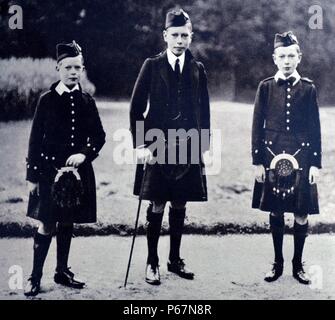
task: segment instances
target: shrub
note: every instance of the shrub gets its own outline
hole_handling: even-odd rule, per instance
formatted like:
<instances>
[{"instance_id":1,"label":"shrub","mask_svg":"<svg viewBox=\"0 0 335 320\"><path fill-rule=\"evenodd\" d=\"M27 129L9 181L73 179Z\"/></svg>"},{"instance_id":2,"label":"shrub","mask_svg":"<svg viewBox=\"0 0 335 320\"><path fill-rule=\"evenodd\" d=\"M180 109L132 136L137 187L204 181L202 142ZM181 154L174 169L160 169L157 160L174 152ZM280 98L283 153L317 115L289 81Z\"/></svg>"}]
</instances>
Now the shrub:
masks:
<instances>
[{"instance_id":1,"label":"shrub","mask_svg":"<svg viewBox=\"0 0 335 320\"><path fill-rule=\"evenodd\" d=\"M56 61L49 58L42 59L22 58L12 58L0 60L0 121L16 120L28 118L32 117L35 109L37 100L42 92L46 91L50 88L51 84L59 80L58 74L55 69ZM91 94L95 93L95 87L87 78L85 73L81 83L83 89Z\"/></svg>"}]
</instances>

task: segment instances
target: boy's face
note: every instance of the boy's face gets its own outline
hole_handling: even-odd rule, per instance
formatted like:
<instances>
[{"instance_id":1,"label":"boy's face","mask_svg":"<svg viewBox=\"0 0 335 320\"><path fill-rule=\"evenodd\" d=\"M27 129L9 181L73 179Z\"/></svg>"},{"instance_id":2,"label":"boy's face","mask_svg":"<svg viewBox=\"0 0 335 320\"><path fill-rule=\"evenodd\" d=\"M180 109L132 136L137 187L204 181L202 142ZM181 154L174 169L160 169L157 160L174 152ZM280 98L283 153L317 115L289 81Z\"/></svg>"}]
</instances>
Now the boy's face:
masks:
<instances>
[{"instance_id":1,"label":"boy's face","mask_svg":"<svg viewBox=\"0 0 335 320\"><path fill-rule=\"evenodd\" d=\"M72 88L77 84L79 83L83 72L84 68L81 55L76 57L69 57L62 60L58 63L56 69L59 73L60 79L64 84L70 88Z\"/></svg>"},{"instance_id":2,"label":"boy's face","mask_svg":"<svg viewBox=\"0 0 335 320\"><path fill-rule=\"evenodd\" d=\"M293 73L296 69L301 60L301 54L302 53L298 52L298 48L295 44L287 47L279 47L275 49L273 56L273 60L279 71L280 71L287 77Z\"/></svg>"},{"instance_id":3,"label":"boy's face","mask_svg":"<svg viewBox=\"0 0 335 320\"><path fill-rule=\"evenodd\" d=\"M191 43L192 39L192 33L190 26L186 26L174 27L170 27L166 30L163 31L163 34L164 40L167 44L167 46L174 55L179 56L183 54L189 47Z\"/></svg>"}]
</instances>

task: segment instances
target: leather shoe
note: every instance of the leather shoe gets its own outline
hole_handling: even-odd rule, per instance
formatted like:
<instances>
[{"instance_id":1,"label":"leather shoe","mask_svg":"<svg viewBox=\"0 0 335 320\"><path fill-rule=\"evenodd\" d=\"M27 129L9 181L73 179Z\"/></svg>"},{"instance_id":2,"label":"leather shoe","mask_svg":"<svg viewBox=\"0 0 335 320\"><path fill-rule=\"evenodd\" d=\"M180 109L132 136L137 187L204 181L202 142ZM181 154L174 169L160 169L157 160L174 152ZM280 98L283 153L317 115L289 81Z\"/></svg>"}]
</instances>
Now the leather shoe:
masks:
<instances>
[{"instance_id":1,"label":"leather shoe","mask_svg":"<svg viewBox=\"0 0 335 320\"><path fill-rule=\"evenodd\" d=\"M185 265L184 261L183 259L179 259L172 262L169 261L167 265L168 272L169 271L175 273L181 277L186 279L193 280L194 278L194 273L186 268Z\"/></svg>"},{"instance_id":2,"label":"leather shoe","mask_svg":"<svg viewBox=\"0 0 335 320\"><path fill-rule=\"evenodd\" d=\"M40 279L34 278L36 277L31 276L30 278L29 276L28 282L25 288L24 295L27 296L36 296L40 291Z\"/></svg>"},{"instance_id":3,"label":"leather shoe","mask_svg":"<svg viewBox=\"0 0 335 320\"><path fill-rule=\"evenodd\" d=\"M160 285L160 277L159 266L157 265L147 264L146 269L146 275L145 280L148 284L155 285Z\"/></svg>"},{"instance_id":4,"label":"leather shoe","mask_svg":"<svg viewBox=\"0 0 335 320\"><path fill-rule=\"evenodd\" d=\"M58 284L60 284L69 287L78 289L82 289L85 285L85 283L81 281L74 279L74 275L69 269L71 268L68 268L62 271L56 271L55 275L54 276L54 281Z\"/></svg>"},{"instance_id":5,"label":"leather shoe","mask_svg":"<svg viewBox=\"0 0 335 320\"><path fill-rule=\"evenodd\" d=\"M307 285L311 284L311 281L308 275L309 274L306 274L303 268L303 264L301 263L297 264L293 264L293 276L299 283Z\"/></svg>"},{"instance_id":6,"label":"leather shoe","mask_svg":"<svg viewBox=\"0 0 335 320\"><path fill-rule=\"evenodd\" d=\"M277 280L283 273L283 263L278 262L274 262L273 265L272 269L268 272L266 274L264 280L268 282L273 282Z\"/></svg>"}]
</instances>

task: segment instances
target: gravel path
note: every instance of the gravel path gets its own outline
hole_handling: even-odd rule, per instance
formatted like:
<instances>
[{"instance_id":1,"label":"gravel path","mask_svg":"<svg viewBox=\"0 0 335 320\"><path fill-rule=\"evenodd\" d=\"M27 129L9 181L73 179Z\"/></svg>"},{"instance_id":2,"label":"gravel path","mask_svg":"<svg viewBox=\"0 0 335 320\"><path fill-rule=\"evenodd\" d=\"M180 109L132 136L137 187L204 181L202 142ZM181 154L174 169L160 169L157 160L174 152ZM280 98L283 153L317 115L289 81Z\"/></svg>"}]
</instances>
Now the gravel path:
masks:
<instances>
[{"instance_id":1,"label":"gravel path","mask_svg":"<svg viewBox=\"0 0 335 320\"><path fill-rule=\"evenodd\" d=\"M55 264L55 241L52 242L50 253L47 259L42 284L43 293L39 294L38 299L166 299L270 299L335 299L335 236L327 234L309 236L306 241L305 259L308 263L305 268L314 277L312 286L302 286L292 278L290 261L293 249L293 238L289 235L285 237L284 254L286 261L284 275L276 283L270 284L263 282L263 276L270 266L273 255L270 235L197 236L191 235L184 236L182 252L187 264L197 274L194 282L181 279L166 271L166 258L168 254L169 242L168 235L160 238L161 274L162 285L155 287L144 283L146 240L142 235L136 239L134 255L127 288L123 289L123 284L131 241L130 237L109 236L103 237L79 237L74 239L69 263L79 277L86 280L87 287L81 291L65 288L53 283L52 277ZM0 239L0 299L24 299L23 289L10 289L8 283L10 279L9 268L14 265L22 266L24 282L29 274L32 262L32 238L27 239Z\"/></svg>"}]
</instances>

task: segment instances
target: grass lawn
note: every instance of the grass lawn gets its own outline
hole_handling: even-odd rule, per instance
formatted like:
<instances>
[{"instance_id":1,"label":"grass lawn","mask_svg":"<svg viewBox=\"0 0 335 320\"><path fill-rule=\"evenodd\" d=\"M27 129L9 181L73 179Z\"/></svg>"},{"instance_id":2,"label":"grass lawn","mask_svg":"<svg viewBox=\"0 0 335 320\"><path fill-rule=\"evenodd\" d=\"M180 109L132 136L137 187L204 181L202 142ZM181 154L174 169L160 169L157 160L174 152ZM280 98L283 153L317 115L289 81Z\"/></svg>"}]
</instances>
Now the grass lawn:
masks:
<instances>
[{"instance_id":1,"label":"grass lawn","mask_svg":"<svg viewBox=\"0 0 335 320\"><path fill-rule=\"evenodd\" d=\"M219 174L208 176L208 187L209 201L205 203L189 203L187 213L188 218L187 225L190 232L243 232L262 230L267 224L268 218L266 213L251 209L251 200L253 184L253 169L251 165L250 146L250 138L252 114L253 109L251 105L219 101L212 103L212 129L221 129L222 141L221 169ZM98 206L98 224L86 226L86 230L91 230L96 233L102 230L108 233L126 234L134 223L137 206L137 198L132 193L135 166L128 164L119 165L115 162L113 154L119 144L114 135L117 129L122 129L126 130L129 126L128 121L128 102L111 102L99 101L98 105L105 130L107 134L107 141L98 158L94 162L97 184ZM15 226L19 228L32 226L35 222L25 217L28 197L25 179L25 161L31 121L20 121L18 122L0 123L0 157L1 161L0 190L0 235L7 234L4 230L10 226ZM335 108L321 108L321 116L323 143L323 167L320 178L319 189L321 214L310 218L311 225L323 228L334 224L335 200ZM140 219L141 227L145 222L145 202ZM290 227L292 224L292 217L289 213L286 217ZM164 230L167 230L167 214L164 219Z\"/></svg>"}]
</instances>

